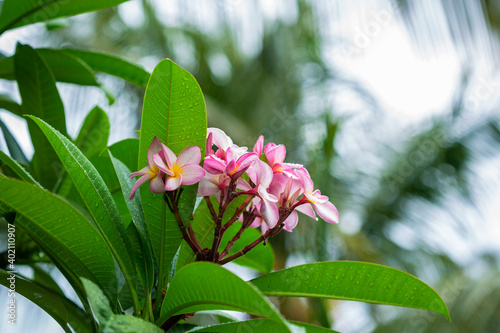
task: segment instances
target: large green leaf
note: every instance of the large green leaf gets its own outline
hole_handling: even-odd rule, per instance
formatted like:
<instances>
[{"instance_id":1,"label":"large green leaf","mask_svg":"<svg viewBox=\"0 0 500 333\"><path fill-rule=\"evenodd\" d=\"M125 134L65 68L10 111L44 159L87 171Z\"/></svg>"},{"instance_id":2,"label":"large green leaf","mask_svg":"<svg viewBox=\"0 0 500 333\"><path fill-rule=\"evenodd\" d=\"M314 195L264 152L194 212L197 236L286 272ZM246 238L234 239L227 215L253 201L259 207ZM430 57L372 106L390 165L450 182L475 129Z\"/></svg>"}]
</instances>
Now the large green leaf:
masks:
<instances>
[{"instance_id":1,"label":"large green leaf","mask_svg":"<svg viewBox=\"0 0 500 333\"><path fill-rule=\"evenodd\" d=\"M135 295L136 279L134 257L124 224L120 218L118 210L112 197L102 178L95 168L76 146L60 133L53 129L52 127L36 117L29 116L41 129L60 158L69 175L95 221L98 228L123 273L132 294Z\"/></svg>"},{"instance_id":2,"label":"large green leaf","mask_svg":"<svg viewBox=\"0 0 500 333\"><path fill-rule=\"evenodd\" d=\"M65 119L64 108L52 75L42 59L30 46L18 44L14 60L14 66L20 94L22 99L22 113L33 115L49 123L61 133L67 136ZM58 173L62 170L56 154L39 128L32 123L28 122L29 129L35 152L31 163L34 171L35 177L45 188L52 189L58 178Z\"/></svg>"},{"instance_id":3,"label":"large green leaf","mask_svg":"<svg viewBox=\"0 0 500 333\"><path fill-rule=\"evenodd\" d=\"M420 280L405 272L392 268L370 263L343 261L333 261L307 264L293 267L269 274L250 281L265 294L269 296L288 296L330 298L399 306L429 310L440 314L450 320L449 312L446 305L437 292Z\"/></svg>"},{"instance_id":4,"label":"large green leaf","mask_svg":"<svg viewBox=\"0 0 500 333\"><path fill-rule=\"evenodd\" d=\"M101 325L105 324L112 316L113 312L110 306L109 301L99 287L91 281L82 277L81 280L93 312L96 317Z\"/></svg>"},{"instance_id":5,"label":"large green leaf","mask_svg":"<svg viewBox=\"0 0 500 333\"><path fill-rule=\"evenodd\" d=\"M15 211L24 218L16 218L16 225L28 233L32 239L60 263L65 267L64 271L70 272L75 276L86 277L107 290L110 297L116 300L116 281L114 261L104 240L91 223L81 213L68 203L59 197L34 185L22 181L6 178L0 178L0 201L10 209Z\"/></svg>"},{"instance_id":6,"label":"large green leaf","mask_svg":"<svg viewBox=\"0 0 500 333\"><path fill-rule=\"evenodd\" d=\"M173 278L164 300L161 311L161 317L156 324L160 324L170 317L174 315L206 310L230 310L247 312L252 314L262 316L271 319L287 329L287 323L272 304L252 285L244 281L234 274L216 264L205 262L197 262L186 266L179 271Z\"/></svg>"},{"instance_id":7,"label":"large green leaf","mask_svg":"<svg viewBox=\"0 0 500 333\"><path fill-rule=\"evenodd\" d=\"M24 153L14 137L10 132L6 125L0 120L0 130L1 128L6 143L10 153L13 158L18 161L28 166L30 164Z\"/></svg>"},{"instance_id":8,"label":"large green leaf","mask_svg":"<svg viewBox=\"0 0 500 333\"><path fill-rule=\"evenodd\" d=\"M224 324L192 329L187 332L203 332L222 333L245 332L274 333L284 333L289 331L283 327L283 326L271 320L262 318L260 319L255 319L231 323L224 323ZM327 333L336 332L329 329L308 324L296 322L290 322L290 324L303 329L302 332L309 333Z\"/></svg>"},{"instance_id":9,"label":"large green leaf","mask_svg":"<svg viewBox=\"0 0 500 333\"><path fill-rule=\"evenodd\" d=\"M88 0L84 1L78 0L5 0L0 13L0 34L7 30L38 22L46 21L59 17L76 15L82 13L112 7L128 0Z\"/></svg>"},{"instance_id":10,"label":"large green leaf","mask_svg":"<svg viewBox=\"0 0 500 333\"><path fill-rule=\"evenodd\" d=\"M113 55L98 52L74 49L62 49L66 53L71 54L81 59L95 71L112 75L123 79L142 88L146 88L150 74L150 73L141 67L128 61Z\"/></svg>"},{"instance_id":11,"label":"large green leaf","mask_svg":"<svg viewBox=\"0 0 500 333\"><path fill-rule=\"evenodd\" d=\"M20 276L16 275L15 280L16 291L20 294L28 299L46 312L67 332L92 332L91 318L83 310L70 300L62 295L43 286L38 283L28 280ZM0 268L0 283L9 289L10 285L8 278L12 275Z\"/></svg>"},{"instance_id":12,"label":"large green leaf","mask_svg":"<svg viewBox=\"0 0 500 333\"><path fill-rule=\"evenodd\" d=\"M205 103L200 87L192 75L168 59L164 59L156 66L149 80L144 98L139 149L138 167L141 168L147 165L147 152L152 141L155 136L168 146L175 154L179 154L183 149L190 145L200 146L203 157L204 151L207 125ZM181 234L173 214L168 211L161 196L152 194L147 186L142 186L140 193L147 226L150 236L154 254L157 260L160 270L160 279L164 278L165 274L181 243ZM185 224L190 221L196 199L197 185L184 187L179 207L180 214Z\"/></svg>"}]
</instances>

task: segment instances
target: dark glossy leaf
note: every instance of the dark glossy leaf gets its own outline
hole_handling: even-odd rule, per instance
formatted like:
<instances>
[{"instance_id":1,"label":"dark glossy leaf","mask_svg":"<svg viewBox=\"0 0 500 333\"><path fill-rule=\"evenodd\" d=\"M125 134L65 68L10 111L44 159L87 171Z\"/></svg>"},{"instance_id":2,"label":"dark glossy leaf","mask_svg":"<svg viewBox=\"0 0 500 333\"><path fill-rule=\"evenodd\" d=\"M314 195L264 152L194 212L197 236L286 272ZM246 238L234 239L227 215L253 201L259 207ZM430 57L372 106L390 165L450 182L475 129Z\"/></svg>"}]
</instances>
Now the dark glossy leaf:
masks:
<instances>
[{"instance_id":1,"label":"dark glossy leaf","mask_svg":"<svg viewBox=\"0 0 500 333\"><path fill-rule=\"evenodd\" d=\"M18 44L14 58L14 66L20 94L22 99L22 113L25 114L33 115L49 123L56 129L67 137L64 108L52 75L42 59L30 46ZM52 189L58 180L58 176L62 169L56 154L39 128L28 120L28 125L35 152L31 163L35 177L45 188Z\"/></svg>"},{"instance_id":2,"label":"dark glossy leaf","mask_svg":"<svg viewBox=\"0 0 500 333\"><path fill-rule=\"evenodd\" d=\"M0 13L0 34L7 30L34 23L46 21L56 18L75 15L96 10L112 7L124 2L128 0L88 0L84 1L76 0L5 0Z\"/></svg>"},{"instance_id":3,"label":"dark glossy leaf","mask_svg":"<svg viewBox=\"0 0 500 333\"><path fill-rule=\"evenodd\" d=\"M199 146L204 157L204 151L207 125L205 103L200 87L192 75L171 61L167 59L160 62L155 68L149 80L144 99L139 146L139 152L138 167L141 168L147 165L147 152L155 135L177 155L185 148L190 145ZM181 243L181 234L174 216L166 209L164 201L161 196L152 194L147 186L142 186L140 193L147 226L153 249L161 274L160 279L164 278L171 263ZM197 194L197 185L184 187L179 207L180 214L185 224L190 222Z\"/></svg>"},{"instance_id":4,"label":"dark glossy leaf","mask_svg":"<svg viewBox=\"0 0 500 333\"><path fill-rule=\"evenodd\" d=\"M16 275L15 280L16 292L25 297L45 311L49 315L66 331L71 332L70 327L76 332L81 333L92 332L91 317L87 314L78 306L67 298L60 294L44 287L38 283L31 281ZM0 268L0 284L8 288L10 287L10 281L6 279L12 275Z\"/></svg>"},{"instance_id":5,"label":"dark glossy leaf","mask_svg":"<svg viewBox=\"0 0 500 333\"><path fill-rule=\"evenodd\" d=\"M156 324L162 323L168 318L173 315L193 312L205 310L230 310L247 312L256 315L262 316L273 320L285 329L289 328L286 322L272 304L252 285L244 281L234 274L215 264L204 262L197 262L186 266L179 271L173 278L164 300L161 312L161 317Z\"/></svg>"},{"instance_id":6,"label":"dark glossy leaf","mask_svg":"<svg viewBox=\"0 0 500 333\"><path fill-rule=\"evenodd\" d=\"M448 319L450 318L446 305L437 292L420 280L405 272L392 268L370 263L342 261L333 261L307 264L293 267L269 274L250 281L265 294L269 296L286 296L330 298L399 306L421 309L435 312L442 315Z\"/></svg>"}]
</instances>

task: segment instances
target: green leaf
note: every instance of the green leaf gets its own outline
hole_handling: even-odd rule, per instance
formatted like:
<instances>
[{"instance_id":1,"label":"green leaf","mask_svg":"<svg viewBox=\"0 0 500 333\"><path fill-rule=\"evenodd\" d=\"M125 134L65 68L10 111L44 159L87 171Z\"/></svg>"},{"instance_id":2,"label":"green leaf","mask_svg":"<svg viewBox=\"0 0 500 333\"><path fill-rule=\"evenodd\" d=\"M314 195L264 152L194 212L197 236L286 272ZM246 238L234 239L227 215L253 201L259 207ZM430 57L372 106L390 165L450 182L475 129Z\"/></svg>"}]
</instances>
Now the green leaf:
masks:
<instances>
[{"instance_id":1,"label":"green leaf","mask_svg":"<svg viewBox=\"0 0 500 333\"><path fill-rule=\"evenodd\" d=\"M370 263L342 261L333 261L307 264L293 267L269 274L250 281L266 295L273 296L314 297L359 301L371 303L391 305L422 309L435 312L444 316L449 320L450 316L446 305L437 292L420 280L405 272L392 268Z\"/></svg>"},{"instance_id":2,"label":"green leaf","mask_svg":"<svg viewBox=\"0 0 500 333\"><path fill-rule=\"evenodd\" d=\"M173 278L164 300L161 311L161 317L155 324L160 324L170 317L174 315L206 310L228 310L241 311L265 317L271 319L279 324L286 329L288 324L270 302L252 285L244 281L234 274L216 264L204 262L196 262L181 269Z\"/></svg>"},{"instance_id":3,"label":"green leaf","mask_svg":"<svg viewBox=\"0 0 500 333\"><path fill-rule=\"evenodd\" d=\"M40 186L32 176L16 161L4 153L5 152L0 151L0 160L2 163L0 164L0 168L4 168L4 166L6 166L12 170L18 178L23 180L29 183L35 184L38 186Z\"/></svg>"},{"instance_id":4,"label":"green leaf","mask_svg":"<svg viewBox=\"0 0 500 333\"><path fill-rule=\"evenodd\" d=\"M43 121L35 117L29 116L41 129L58 155L95 221L98 228L124 275L130 289L131 294L135 295L136 279L134 257L124 224L120 218L118 210L104 181L96 169L82 153L78 148L65 137Z\"/></svg>"},{"instance_id":5,"label":"green leaf","mask_svg":"<svg viewBox=\"0 0 500 333\"><path fill-rule=\"evenodd\" d=\"M115 6L127 1L125 0L88 0L84 1L78 0L5 0L0 13L0 35L7 30L23 26L34 23L46 21L65 16L70 16Z\"/></svg>"},{"instance_id":6,"label":"green leaf","mask_svg":"<svg viewBox=\"0 0 500 333\"><path fill-rule=\"evenodd\" d=\"M101 330L102 333L163 333L164 331L160 328L151 323L146 321L139 318L128 315L112 315L110 319L106 324Z\"/></svg>"},{"instance_id":7,"label":"green leaf","mask_svg":"<svg viewBox=\"0 0 500 333\"><path fill-rule=\"evenodd\" d=\"M72 332L71 327L74 331L79 333L92 332L91 319L83 310L70 300L62 295L47 288L37 283L16 275L15 280L16 292L25 297L38 306L48 314L67 332ZM6 279L12 275L0 268L0 283L8 289L10 286L10 281Z\"/></svg>"},{"instance_id":8,"label":"green leaf","mask_svg":"<svg viewBox=\"0 0 500 333\"><path fill-rule=\"evenodd\" d=\"M145 221L140 201L140 197L139 193L135 194L139 197L135 200L127 200L134 182L129 178L130 172L122 162L115 158L110 154L111 160L113 164L116 174L120 183L123 195L129 211L132 217L134 228L128 227L129 236L132 235L131 240L135 250L135 256L139 275L144 288L152 290L154 278L154 269L148 231Z\"/></svg>"},{"instance_id":9,"label":"green leaf","mask_svg":"<svg viewBox=\"0 0 500 333\"><path fill-rule=\"evenodd\" d=\"M15 80L14 65L14 57L6 57L4 58L0 58L0 78L8 80Z\"/></svg>"},{"instance_id":10,"label":"green leaf","mask_svg":"<svg viewBox=\"0 0 500 333\"><path fill-rule=\"evenodd\" d=\"M110 130L110 124L106 112L96 105L89 113L85 119L83 124L75 141L75 143L82 153L89 158L95 154L99 153L107 146Z\"/></svg>"},{"instance_id":11,"label":"green leaf","mask_svg":"<svg viewBox=\"0 0 500 333\"><path fill-rule=\"evenodd\" d=\"M83 285L93 312L96 317L101 325L105 324L109 320L113 314L109 302L107 298L98 286L89 280L81 277L81 280Z\"/></svg>"},{"instance_id":12,"label":"green leaf","mask_svg":"<svg viewBox=\"0 0 500 333\"><path fill-rule=\"evenodd\" d=\"M31 184L17 180L6 178L0 178L0 202L24 217L24 219L16 218L15 224L26 232L49 255L63 265L62 271L71 272L73 276L81 276L89 279L103 287L116 299L116 282L114 261L103 239L93 226L81 213L68 203L59 197L49 192ZM74 289L79 287L73 284Z\"/></svg>"},{"instance_id":13,"label":"green leaf","mask_svg":"<svg viewBox=\"0 0 500 333\"><path fill-rule=\"evenodd\" d=\"M0 120L0 129L2 130L5 141L9 150L9 152L14 159L28 166L30 165L30 164L24 153L14 137L10 132L6 125Z\"/></svg>"},{"instance_id":14,"label":"green leaf","mask_svg":"<svg viewBox=\"0 0 500 333\"><path fill-rule=\"evenodd\" d=\"M245 332L274 333L289 332L283 326L269 319L254 319L250 320L231 323L224 323L224 324L192 329L187 332L203 332L222 333ZM293 325L303 329L302 332L311 333L327 333L336 332L329 329L308 324L296 322L289 322Z\"/></svg>"},{"instance_id":15,"label":"green leaf","mask_svg":"<svg viewBox=\"0 0 500 333\"><path fill-rule=\"evenodd\" d=\"M142 88L146 88L150 74L150 73L141 67L128 61L113 55L92 51L73 49L62 49L66 53L71 54L81 59L95 71L112 75L123 79Z\"/></svg>"},{"instance_id":16,"label":"green leaf","mask_svg":"<svg viewBox=\"0 0 500 333\"><path fill-rule=\"evenodd\" d=\"M0 109L4 109L11 112L16 115L21 116L22 116L22 113L21 106L8 95L4 94L0 94Z\"/></svg>"},{"instance_id":17,"label":"green leaf","mask_svg":"<svg viewBox=\"0 0 500 333\"><path fill-rule=\"evenodd\" d=\"M14 65L20 94L22 98L22 113L33 115L40 118L54 126L57 130L67 136L65 119L64 108L51 73L41 58L30 46L18 44L14 58ZM52 189L58 178L58 173L62 170L56 154L41 131L33 123L28 122L29 129L35 152L31 165L32 165L36 179L46 188Z\"/></svg>"},{"instance_id":18,"label":"green leaf","mask_svg":"<svg viewBox=\"0 0 500 333\"><path fill-rule=\"evenodd\" d=\"M261 243L246 254L236 260L232 261L234 263L254 269L262 273L267 273L271 272L274 266L274 253L269 243L265 245ZM247 245L251 243L261 236L259 230L252 228L247 228L242 234L239 240L234 243L227 255L231 255L243 249ZM226 231L221 242L220 251L224 249L227 244L240 229L242 224L241 222L236 222Z\"/></svg>"},{"instance_id":19,"label":"green leaf","mask_svg":"<svg viewBox=\"0 0 500 333\"><path fill-rule=\"evenodd\" d=\"M140 137L138 166L141 168L147 165L147 152L155 135L177 155L185 148L190 145L199 146L204 157L207 124L205 103L200 87L192 75L168 59L164 59L156 66L149 80L144 98ZM164 220L163 213L166 209L164 201L160 195L153 195L147 186L142 186L140 193L144 212L154 254L160 268L160 279L164 278L165 274L181 243L181 233L172 213L167 210ZM184 186L179 207L180 215L185 224L190 221L195 203L198 185Z\"/></svg>"}]
</instances>

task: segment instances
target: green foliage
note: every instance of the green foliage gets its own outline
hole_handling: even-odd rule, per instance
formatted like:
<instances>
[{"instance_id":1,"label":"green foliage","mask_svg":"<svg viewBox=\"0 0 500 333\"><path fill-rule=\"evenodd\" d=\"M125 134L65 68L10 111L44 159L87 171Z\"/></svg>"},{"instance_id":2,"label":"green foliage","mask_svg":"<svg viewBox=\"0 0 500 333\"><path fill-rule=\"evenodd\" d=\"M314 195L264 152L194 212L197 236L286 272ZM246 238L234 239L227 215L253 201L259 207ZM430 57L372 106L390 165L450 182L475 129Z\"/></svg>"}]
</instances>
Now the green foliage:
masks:
<instances>
[{"instance_id":1,"label":"green foliage","mask_svg":"<svg viewBox=\"0 0 500 333\"><path fill-rule=\"evenodd\" d=\"M163 195L154 195L143 185L132 201L128 200L134 181L129 178L130 173L147 165L147 153L153 138L157 137L177 155L188 146L196 144L204 155L207 127L205 100L197 81L191 74L168 59L161 61L151 75L141 67L115 56L93 51L70 49L35 49L19 43L14 56L0 59L0 79L17 80L22 102L21 106L6 95L0 95L0 107L20 116L26 115L35 153L30 163L5 124L0 123L11 157L0 151L0 213L36 243L35 252L42 252L67 279L80 299L83 309L70 301L48 273L35 264L42 258L33 255L28 265L34 268L34 279L17 276L18 291L46 311L68 332L164 332L159 326L170 328L188 313L201 311L230 310L247 312L264 318L240 322L218 315L217 326L194 328L193 332L229 332L243 330L266 332L325 332L331 330L306 324L286 321L266 296L292 296L352 300L430 310L450 318L445 304L435 291L417 278L396 269L362 262L327 262L303 265L268 274L274 267L274 253L269 245L260 244L234 262L266 275L248 282L216 264L208 262L191 263L195 260L208 260L207 253L214 239L214 220L204 201L194 210L198 185L183 186L179 204L178 217L166 207ZM127 139L107 147L111 125L105 111L96 106L86 117L76 139L72 140L67 134L64 108L55 81L102 88L95 72L113 75L145 89L140 139ZM6 0L0 13L0 32L32 23L109 7L125 1L117 0L83 1L31 0ZM245 253L246 246L262 237L258 230L250 228L241 231L242 223L231 220L232 225L224 232L219 252L234 240L228 255ZM221 225L227 224L246 198L240 195L226 209ZM194 234L199 242L198 258L186 241L189 237L181 234L178 223ZM9 272L0 269L0 277L4 286ZM295 90L285 98L293 105ZM173 330L191 329L191 325L185 324ZM133 315L121 314L133 306ZM219 211L218 203L212 200L215 211Z\"/></svg>"},{"instance_id":2,"label":"green foliage","mask_svg":"<svg viewBox=\"0 0 500 333\"><path fill-rule=\"evenodd\" d=\"M440 314L450 320L450 317L445 303L436 292L422 281L402 271L388 267L374 264L358 262L340 261L336 262L324 262L301 265L285 269L250 281L265 294L269 296L284 296L330 298L359 301L408 307L429 310Z\"/></svg>"}]
</instances>

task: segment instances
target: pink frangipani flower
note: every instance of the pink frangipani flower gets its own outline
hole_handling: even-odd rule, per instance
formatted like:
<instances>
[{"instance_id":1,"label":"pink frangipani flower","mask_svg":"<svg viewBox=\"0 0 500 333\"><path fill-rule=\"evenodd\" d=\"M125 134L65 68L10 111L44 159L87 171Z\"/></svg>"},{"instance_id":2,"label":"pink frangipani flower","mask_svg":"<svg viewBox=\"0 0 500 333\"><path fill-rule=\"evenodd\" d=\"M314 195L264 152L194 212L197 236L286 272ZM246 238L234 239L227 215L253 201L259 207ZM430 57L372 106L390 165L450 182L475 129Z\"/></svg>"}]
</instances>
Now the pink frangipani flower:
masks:
<instances>
[{"instance_id":1,"label":"pink frangipani flower","mask_svg":"<svg viewBox=\"0 0 500 333\"><path fill-rule=\"evenodd\" d=\"M194 145L186 147L177 157L173 151L162 143L162 150L153 156L153 160L160 170L166 174L164 190L167 191L174 191L181 185L192 185L200 181L205 175L205 170L199 165L201 158L201 152L199 147Z\"/></svg>"},{"instance_id":2,"label":"pink frangipani flower","mask_svg":"<svg viewBox=\"0 0 500 333\"><path fill-rule=\"evenodd\" d=\"M154 137L147 154L148 165L140 170L129 175L130 179L132 179L137 176L141 176L136 182L133 186L128 200L132 200L138 188L148 180L150 180L149 187L152 193L160 193L164 192L164 183L162 177L163 173L153 161L153 156L159 152L162 148L162 145L160 141L157 137Z\"/></svg>"},{"instance_id":3,"label":"pink frangipani flower","mask_svg":"<svg viewBox=\"0 0 500 333\"><path fill-rule=\"evenodd\" d=\"M286 149L284 145L276 145L272 142L267 144L264 148L265 155L267 159L269 164L273 170L274 174L278 174L282 173L293 177L294 175L293 170L304 167L299 164L286 163L284 162L286 155Z\"/></svg>"},{"instance_id":4,"label":"pink frangipani flower","mask_svg":"<svg viewBox=\"0 0 500 333\"><path fill-rule=\"evenodd\" d=\"M295 171L295 173L302 182L304 190L304 196L298 203L304 203L303 205L297 206L297 210L301 211L301 212L314 218L316 217L309 204L313 206L319 216L325 221L329 223L339 223L339 216L336 207L330 202L328 197L321 194L320 190L313 190L313 183L308 172L304 167Z\"/></svg>"}]
</instances>

